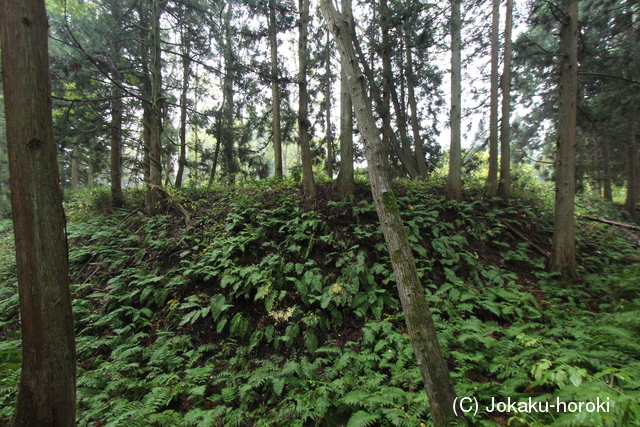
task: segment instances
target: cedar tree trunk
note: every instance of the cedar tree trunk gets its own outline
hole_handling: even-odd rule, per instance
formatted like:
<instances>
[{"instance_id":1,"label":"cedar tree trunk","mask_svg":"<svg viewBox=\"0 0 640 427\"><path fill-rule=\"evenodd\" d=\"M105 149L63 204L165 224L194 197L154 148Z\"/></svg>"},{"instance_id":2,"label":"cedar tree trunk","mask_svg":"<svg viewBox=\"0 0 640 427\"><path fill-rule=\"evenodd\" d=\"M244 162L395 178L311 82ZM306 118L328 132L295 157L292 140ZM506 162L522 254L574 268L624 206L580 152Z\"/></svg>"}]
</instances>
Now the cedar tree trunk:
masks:
<instances>
[{"instance_id":1,"label":"cedar tree trunk","mask_svg":"<svg viewBox=\"0 0 640 427\"><path fill-rule=\"evenodd\" d=\"M462 197L461 168L461 27L460 4L461 0L452 0L452 6L451 25L452 37L451 41L452 45L451 74L451 110L450 114L451 128L450 158L447 187L448 196L450 199L460 201Z\"/></svg>"},{"instance_id":2,"label":"cedar tree trunk","mask_svg":"<svg viewBox=\"0 0 640 427\"><path fill-rule=\"evenodd\" d=\"M12 423L14 427L75 426L76 375L74 329L69 280L67 242L57 159L57 147L54 141L47 33L48 27L44 0L13 0L0 3L0 32L2 59L2 69L13 219L18 277L22 334L22 368L16 407Z\"/></svg>"},{"instance_id":3,"label":"cedar tree trunk","mask_svg":"<svg viewBox=\"0 0 640 427\"><path fill-rule=\"evenodd\" d=\"M510 164L511 160L510 139L510 106L511 98L510 94L512 43L511 39L512 27L512 22L513 0L507 0L506 7L505 30L504 59L504 64L502 80L502 92L503 96L502 103L502 114L500 140L500 154L501 158L500 167L500 179L498 187L498 194L505 199L511 196L511 181L510 172L511 168Z\"/></svg>"},{"instance_id":4,"label":"cedar tree trunk","mask_svg":"<svg viewBox=\"0 0 640 427\"><path fill-rule=\"evenodd\" d=\"M560 47L560 69L558 123L557 128L558 136L556 160L556 191L554 215L554 232L552 242L552 255L550 265L550 270L560 272L564 278L572 278L576 276L574 207L575 189L575 152L578 72L577 68L578 12L578 0L564 0L563 7L563 20L561 24Z\"/></svg>"}]
</instances>

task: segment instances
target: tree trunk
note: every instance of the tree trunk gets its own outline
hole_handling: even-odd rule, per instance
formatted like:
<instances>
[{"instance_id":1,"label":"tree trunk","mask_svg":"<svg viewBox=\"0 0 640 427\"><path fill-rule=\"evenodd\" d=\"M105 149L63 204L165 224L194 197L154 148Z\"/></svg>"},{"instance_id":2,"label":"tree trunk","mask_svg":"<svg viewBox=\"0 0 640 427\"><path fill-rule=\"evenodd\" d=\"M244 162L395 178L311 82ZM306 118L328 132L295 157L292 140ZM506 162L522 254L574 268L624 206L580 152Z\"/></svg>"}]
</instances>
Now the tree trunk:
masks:
<instances>
[{"instance_id":1,"label":"tree trunk","mask_svg":"<svg viewBox=\"0 0 640 427\"><path fill-rule=\"evenodd\" d=\"M272 120L273 132L274 166L274 176L280 179L283 175L282 148L280 123L281 119L279 86L278 75L277 38L277 31L274 0L269 0L269 35L271 51L272 105L273 116Z\"/></svg>"},{"instance_id":2,"label":"tree trunk","mask_svg":"<svg viewBox=\"0 0 640 427\"><path fill-rule=\"evenodd\" d=\"M184 170L186 163L186 138L187 116L187 98L189 87L190 65L191 61L190 54L190 37L187 31L185 29L182 33L182 67L183 69L182 88L180 100L180 127L179 131L180 145L180 150L178 162L178 168L175 183L175 187L180 188L182 185Z\"/></svg>"},{"instance_id":3,"label":"tree trunk","mask_svg":"<svg viewBox=\"0 0 640 427\"><path fill-rule=\"evenodd\" d=\"M511 164L510 135L510 113L511 109L510 105L511 99L510 93L511 79L511 67L512 45L511 37L512 27L513 0L506 0L505 32L504 57L504 64L502 80L502 92L503 96L502 103L502 118L500 138L501 155L500 168L500 179L498 189L498 194L503 198L509 198L511 195L511 176L510 178Z\"/></svg>"},{"instance_id":4,"label":"tree trunk","mask_svg":"<svg viewBox=\"0 0 640 427\"><path fill-rule=\"evenodd\" d=\"M374 120L371 102L365 93L364 80L354 52L347 21L335 11L330 0L321 0L321 7L330 30L334 34L346 73L350 91L355 107L355 113L364 142L373 196L383 232L388 248L411 341L429 398L433 420L436 427L450 426L455 417L454 406L456 396L454 387L436 335L436 331L418 275L414 260L390 182L388 159Z\"/></svg>"},{"instance_id":5,"label":"tree trunk","mask_svg":"<svg viewBox=\"0 0 640 427\"><path fill-rule=\"evenodd\" d=\"M612 200L611 175L611 172L609 154L609 143L608 139L604 139L602 143L603 169L603 195L604 199L611 202Z\"/></svg>"},{"instance_id":6,"label":"tree trunk","mask_svg":"<svg viewBox=\"0 0 640 427\"><path fill-rule=\"evenodd\" d=\"M163 130L162 119L162 107L163 101L161 92L162 84L161 43L160 24L162 9L161 11L160 0L149 0L151 3L151 45L150 43L151 57L150 77L151 89L150 130L149 161L149 186L147 192L147 208L153 215L158 213L162 210L163 193L160 188L162 185L162 150L161 139Z\"/></svg>"},{"instance_id":7,"label":"tree trunk","mask_svg":"<svg viewBox=\"0 0 640 427\"><path fill-rule=\"evenodd\" d=\"M365 75L369 83L369 87L371 95L377 105L379 110L384 103L380 90L376 84L372 68L367 62L364 54L360 46L359 41L355 35L355 29L352 23L352 37L354 46L357 52L364 70ZM387 129L386 132L383 128L383 133L390 138L389 142L409 176L410 178L414 179L419 176L418 170L416 168L412 156L407 157L392 129ZM375 59L372 57L371 62Z\"/></svg>"},{"instance_id":8,"label":"tree trunk","mask_svg":"<svg viewBox=\"0 0 640 427\"><path fill-rule=\"evenodd\" d=\"M626 178L627 180L625 208L630 218L635 219L636 217L636 209L638 201L638 172L637 174L638 152L637 146L633 140L630 145L626 147Z\"/></svg>"},{"instance_id":9,"label":"tree trunk","mask_svg":"<svg viewBox=\"0 0 640 427\"><path fill-rule=\"evenodd\" d=\"M71 190L77 190L79 187L79 169L80 147L78 141L79 137L75 136L74 139L72 152L71 167L71 181L70 186Z\"/></svg>"},{"instance_id":10,"label":"tree trunk","mask_svg":"<svg viewBox=\"0 0 640 427\"><path fill-rule=\"evenodd\" d=\"M235 54L233 46L233 34L231 30L231 24L232 12L231 3L228 3L225 19L225 32L226 30L224 55L225 65L225 73L223 81L223 98L224 96L222 111L223 117L222 138L222 147L224 154L224 158L226 165L226 170L229 183L234 183L238 171L234 147L235 143L235 136L233 110L234 110L234 98Z\"/></svg>"},{"instance_id":11,"label":"tree trunk","mask_svg":"<svg viewBox=\"0 0 640 427\"><path fill-rule=\"evenodd\" d=\"M47 34L48 26L44 0L14 0L0 2L0 33L8 158L20 304L20 316L22 331L22 367L16 406L11 426L19 427L58 426L62 427L75 426L76 376L74 329L69 280L67 242L57 159L57 148L54 138Z\"/></svg>"},{"instance_id":12,"label":"tree trunk","mask_svg":"<svg viewBox=\"0 0 640 427\"><path fill-rule=\"evenodd\" d=\"M450 159L447 187L448 195L450 199L459 201L462 200L461 165L461 27L460 4L461 0L452 0L451 30L452 32L451 41L452 45L451 92L451 110L450 114L451 128Z\"/></svg>"},{"instance_id":13,"label":"tree trunk","mask_svg":"<svg viewBox=\"0 0 640 427\"><path fill-rule=\"evenodd\" d=\"M112 207L117 208L124 206L124 196L122 190L122 138L123 104L123 91L120 86L123 79L120 71L118 67L121 61L121 43L118 39L121 32L121 11L117 2L113 2L110 7L112 25L115 29L115 38L111 43L110 62L111 68L110 72L113 83L111 106L111 126L110 168L111 194L112 198L111 203Z\"/></svg>"},{"instance_id":14,"label":"tree trunk","mask_svg":"<svg viewBox=\"0 0 640 427\"><path fill-rule=\"evenodd\" d=\"M317 194L317 190L313 175L312 162L312 158L310 148L310 138L309 131L310 123L308 117L308 96L306 75L307 69L307 45L309 10L309 0L299 0L300 17L299 40L299 111L298 118L300 147L301 153L303 189L305 196L308 200L312 200L316 198Z\"/></svg>"},{"instance_id":15,"label":"tree trunk","mask_svg":"<svg viewBox=\"0 0 640 427\"><path fill-rule=\"evenodd\" d=\"M577 101L577 50L578 28L578 0L565 0L563 6L564 20L561 24L560 47L560 69L558 123L557 128L558 136L556 160L556 191L554 215L554 232L552 242L552 256L549 270L561 272L563 278L571 278L576 277L575 246L574 203L575 193L575 152Z\"/></svg>"},{"instance_id":16,"label":"tree trunk","mask_svg":"<svg viewBox=\"0 0 640 427\"><path fill-rule=\"evenodd\" d=\"M326 171L329 179L333 179L333 139L331 119L331 109L332 105L331 100L331 62L330 39L330 35L327 31L327 37L325 59L325 65L326 85L325 90L326 138L327 154Z\"/></svg>"},{"instance_id":17,"label":"tree trunk","mask_svg":"<svg viewBox=\"0 0 640 427\"><path fill-rule=\"evenodd\" d=\"M408 100L411 111L410 117L414 144L415 155L417 162L418 172L420 177L425 178L427 177L428 171L420 133L420 126L418 117L417 106L415 95L415 77L413 71L413 59L412 50L410 44L410 40L407 34L405 37L405 46L407 62L406 64L407 82Z\"/></svg>"},{"instance_id":18,"label":"tree trunk","mask_svg":"<svg viewBox=\"0 0 640 427\"><path fill-rule=\"evenodd\" d=\"M350 92L349 92L345 65L341 64L340 111L340 168L337 179L338 192L344 197L352 197L355 192L354 168L353 163L354 154L353 139L353 111ZM348 21L348 31L353 31L353 19L351 5L351 0L341 0L342 17Z\"/></svg>"},{"instance_id":19,"label":"tree trunk","mask_svg":"<svg viewBox=\"0 0 640 427\"><path fill-rule=\"evenodd\" d=\"M489 166L487 182L487 191L490 196L496 196L498 184L498 87L499 83L498 74L498 63L499 47L498 43L499 33L499 10L500 0L493 0L492 25L491 52L491 60L490 115L490 122L489 161Z\"/></svg>"}]
</instances>

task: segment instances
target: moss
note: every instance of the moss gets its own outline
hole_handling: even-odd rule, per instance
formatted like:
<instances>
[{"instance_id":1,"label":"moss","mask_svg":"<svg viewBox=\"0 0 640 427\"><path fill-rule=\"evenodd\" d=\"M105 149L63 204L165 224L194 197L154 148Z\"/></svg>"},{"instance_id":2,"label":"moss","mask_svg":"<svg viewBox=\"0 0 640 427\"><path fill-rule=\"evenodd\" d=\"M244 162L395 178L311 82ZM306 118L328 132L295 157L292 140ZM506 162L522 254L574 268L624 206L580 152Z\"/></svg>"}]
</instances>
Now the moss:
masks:
<instances>
[{"instance_id":1,"label":"moss","mask_svg":"<svg viewBox=\"0 0 640 427\"><path fill-rule=\"evenodd\" d=\"M391 213L399 215L399 211L395 196L393 190L387 190L382 193L382 201L384 205L389 211Z\"/></svg>"}]
</instances>

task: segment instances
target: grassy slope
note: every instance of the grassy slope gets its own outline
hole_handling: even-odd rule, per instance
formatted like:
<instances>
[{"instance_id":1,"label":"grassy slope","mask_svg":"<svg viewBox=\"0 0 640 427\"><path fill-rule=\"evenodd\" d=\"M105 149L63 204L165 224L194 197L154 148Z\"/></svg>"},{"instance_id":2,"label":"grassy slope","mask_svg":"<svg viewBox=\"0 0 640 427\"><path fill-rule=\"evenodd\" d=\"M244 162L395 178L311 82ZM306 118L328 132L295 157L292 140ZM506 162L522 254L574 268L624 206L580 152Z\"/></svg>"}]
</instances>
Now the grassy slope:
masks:
<instances>
[{"instance_id":1,"label":"grassy slope","mask_svg":"<svg viewBox=\"0 0 640 427\"><path fill-rule=\"evenodd\" d=\"M105 213L99 209L102 192L88 205L82 194L67 204L78 353L78 422L80 426L271 425L428 426L428 405L404 326L386 250L367 189L360 187L354 202L341 201L327 184L321 187L319 200L310 207L294 187L263 185L211 191L188 189L176 195L166 215L149 218L133 206L127 211ZM397 187L403 216L460 396L476 397L483 408L493 399L589 401L598 398L613 402L608 413L530 414L480 412L470 418L479 425L506 425L511 417L517 425L639 425L640 307L637 297L640 254L605 227L584 223L580 235L581 280L563 284L544 270L544 259L503 225L508 222L541 248L550 249L550 215L534 203L490 201L473 192L463 203L445 202L439 189L410 184ZM9 266L9 237L5 232L2 239L4 262L0 301L0 418L10 415L17 385L19 361L17 303L14 274ZM189 211L189 219L182 214L177 204Z\"/></svg>"}]
</instances>

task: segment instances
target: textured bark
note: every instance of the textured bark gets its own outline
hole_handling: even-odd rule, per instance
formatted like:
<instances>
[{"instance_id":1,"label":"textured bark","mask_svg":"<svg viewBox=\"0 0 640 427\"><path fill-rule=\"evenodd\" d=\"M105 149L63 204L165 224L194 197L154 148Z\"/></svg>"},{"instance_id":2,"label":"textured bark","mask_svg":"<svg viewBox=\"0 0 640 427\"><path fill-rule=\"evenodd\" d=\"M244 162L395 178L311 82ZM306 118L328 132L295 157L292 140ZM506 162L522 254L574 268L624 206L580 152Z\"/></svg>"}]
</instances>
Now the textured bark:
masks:
<instances>
[{"instance_id":1,"label":"textured bark","mask_svg":"<svg viewBox=\"0 0 640 427\"><path fill-rule=\"evenodd\" d=\"M333 139L331 117L331 109L332 105L331 100L331 62L330 39L330 34L327 32L327 37L325 59L325 69L326 81L325 94L326 134L327 159L326 164L326 171L329 179L333 179Z\"/></svg>"},{"instance_id":2,"label":"textured bark","mask_svg":"<svg viewBox=\"0 0 640 427\"><path fill-rule=\"evenodd\" d=\"M556 191L554 215L554 232L552 242L552 256L549 270L561 272L562 276L566 278L576 277L575 246L574 203L575 193L575 153L577 98L577 79L578 0L565 0L563 4L564 19L561 24L560 47L561 52L560 63L559 102L557 131L558 135L556 162Z\"/></svg>"},{"instance_id":3,"label":"textured bark","mask_svg":"<svg viewBox=\"0 0 640 427\"><path fill-rule=\"evenodd\" d=\"M499 83L498 74L498 54L499 48L498 44L499 30L499 8L500 0L493 0L492 25L491 52L491 76L490 99L490 120L489 131L490 135L489 148L489 166L487 182L487 193L491 196L497 195L498 179L498 87Z\"/></svg>"},{"instance_id":4,"label":"textured bark","mask_svg":"<svg viewBox=\"0 0 640 427\"><path fill-rule=\"evenodd\" d=\"M17 427L75 426L75 382L76 376L74 330L69 282L68 257L63 207L51 110L52 106L47 37L48 26L44 0L13 0L0 3L0 33L8 157L19 291L22 334L22 368L16 406L11 426Z\"/></svg>"},{"instance_id":5,"label":"textured bark","mask_svg":"<svg viewBox=\"0 0 640 427\"><path fill-rule=\"evenodd\" d=\"M111 141L110 164L112 206L118 208L124 206L124 197L122 189L122 133L123 111L122 91L118 86L114 86L112 94L113 98L111 102Z\"/></svg>"},{"instance_id":6,"label":"textured bark","mask_svg":"<svg viewBox=\"0 0 640 427\"><path fill-rule=\"evenodd\" d=\"M511 39L512 27L513 0L506 0L506 6L505 29L504 60L504 64L502 80L502 92L503 96L502 103L502 117L500 137L501 156L500 167L500 179L498 187L498 193L500 197L507 198L511 196L511 176L510 178L511 164L510 135L510 124L511 98L510 94L511 80L511 69L512 43Z\"/></svg>"},{"instance_id":7,"label":"textured bark","mask_svg":"<svg viewBox=\"0 0 640 427\"><path fill-rule=\"evenodd\" d=\"M354 153L353 140L353 111L351 97L348 86L346 70L345 66L341 62L341 69L340 116L340 167L337 179L338 192L343 196L350 197L354 195L355 191L354 169L353 162ZM348 23L347 31L353 31L353 20L351 6L351 0L341 0L341 8L343 19L346 19Z\"/></svg>"},{"instance_id":8,"label":"textured bark","mask_svg":"<svg viewBox=\"0 0 640 427\"><path fill-rule=\"evenodd\" d=\"M602 143L603 168L603 195L604 199L608 201L612 201L611 175L610 161L609 156L609 144L608 140L604 140Z\"/></svg>"},{"instance_id":9,"label":"textured bark","mask_svg":"<svg viewBox=\"0 0 640 427\"><path fill-rule=\"evenodd\" d=\"M460 201L462 197L461 168L461 29L460 0L452 0L452 10L451 23L452 29L451 90L451 110L450 114L451 128L450 157L447 186L448 198Z\"/></svg>"},{"instance_id":10,"label":"textured bark","mask_svg":"<svg viewBox=\"0 0 640 427\"><path fill-rule=\"evenodd\" d=\"M281 135L281 123L280 98L278 76L277 31L274 0L269 0L269 34L271 54L271 77L272 81L271 85L272 91L272 110L273 112L272 123L274 158L274 175L279 178L283 176L282 148Z\"/></svg>"},{"instance_id":11,"label":"textured bark","mask_svg":"<svg viewBox=\"0 0 640 427\"><path fill-rule=\"evenodd\" d=\"M183 73L182 80L182 84L180 100L180 126L179 131L180 145L180 149L178 161L178 168L176 176L175 185L179 189L182 185L184 170L186 163L186 142L187 108L187 96L189 88L190 64L191 64L190 49L190 37L186 30L182 30L182 69Z\"/></svg>"},{"instance_id":12,"label":"textured bark","mask_svg":"<svg viewBox=\"0 0 640 427\"><path fill-rule=\"evenodd\" d=\"M409 41L410 41L408 35L405 39L405 46L407 62L406 65L408 99L410 110L412 111L410 116L415 153L419 176L423 178L427 177L428 171L421 139L420 134L420 127L417 110L417 104L415 96L415 77L413 71L413 56L411 47Z\"/></svg>"},{"instance_id":13,"label":"textured bark","mask_svg":"<svg viewBox=\"0 0 640 427\"><path fill-rule=\"evenodd\" d=\"M436 427L450 426L455 417L453 407L456 396L454 387L436 335L436 331L418 275L414 260L391 185L386 151L376 127L370 99L366 95L364 87L364 79L354 52L347 21L335 11L330 0L321 0L321 7L330 30L334 34L346 73L350 92L354 103L356 119L364 142L366 159L368 164L371 186L377 212L390 255L409 334L430 402L433 420Z\"/></svg>"},{"instance_id":14,"label":"textured bark","mask_svg":"<svg viewBox=\"0 0 640 427\"><path fill-rule=\"evenodd\" d=\"M161 140L163 131L162 118L162 107L163 101L161 93L162 83L160 24L162 9L161 11L160 0L149 0L151 3L151 23L150 46L151 58L150 77L151 89L150 128L149 159L149 186L147 192L146 208L155 215L161 211L164 197L164 193L160 188L162 185L162 149Z\"/></svg>"},{"instance_id":15,"label":"textured bark","mask_svg":"<svg viewBox=\"0 0 640 427\"><path fill-rule=\"evenodd\" d=\"M390 56L390 51L389 32L387 14L388 16L388 7L387 0L380 0L379 5L380 14L381 38L380 58L382 62L382 100L378 105L378 109L382 122L382 142L385 147L389 145L391 140L392 135L390 106L391 98L391 84L392 74ZM403 154L407 154L401 146L398 149L403 150Z\"/></svg>"},{"instance_id":16,"label":"textured bark","mask_svg":"<svg viewBox=\"0 0 640 427\"><path fill-rule=\"evenodd\" d=\"M300 19L298 52L299 56L299 110L298 117L300 149L301 153L302 171L303 191L307 199L312 200L316 198L317 194L317 190L313 174L312 159L310 148L310 138L309 131L310 123L308 117L308 96L306 74L308 57L307 46L309 11L309 0L299 0Z\"/></svg>"}]
</instances>

